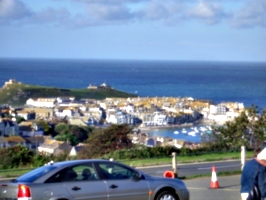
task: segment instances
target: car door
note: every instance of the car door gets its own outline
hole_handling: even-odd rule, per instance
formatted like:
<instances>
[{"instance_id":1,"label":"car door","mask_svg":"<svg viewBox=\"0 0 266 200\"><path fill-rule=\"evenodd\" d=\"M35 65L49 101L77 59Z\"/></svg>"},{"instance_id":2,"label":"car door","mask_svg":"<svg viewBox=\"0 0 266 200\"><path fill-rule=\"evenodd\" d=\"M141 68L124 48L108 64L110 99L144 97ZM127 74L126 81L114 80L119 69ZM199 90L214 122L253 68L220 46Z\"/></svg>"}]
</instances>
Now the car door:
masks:
<instances>
[{"instance_id":1,"label":"car door","mask_svg":"<svg viewBox=\"0 0 266 200\"><path fill-rule=\"evenodd\" d=\"M103 176L103 178L106 182L107 189L109 197L109 200L137 200L135 199L142 200L148 200L149 198L149 190L147 182L145 179L138 179L134 178L134 176L139 173L130 168L128 168L122 165L106 163L99 163L99 169L101 172Z\"/></svg>"},{"instance_id":2,"label":"car door","mask_svg":"<svg viewBox=\"0 0 266 200\"><path fill-rule=\"evenodd\" d=\"M69 167L68 167L60 171L56 174L47 180L46 183L55 183L62 184L63 186L70 195L74 200L89 200L93 199L102 200L107 200L108 198L108 192L105 181L100 179L92 164L81 164Z\"/></svg>"},{"instance_id":3,"label":"car door","mask_svg":"<svg viewBox=\"0 0 266 200\"><path fill-rule=\"evenodd\" d=\"M101 200L107 200L108 198L107 194L107 190L105 182L101 180L87 180L85 181L73 181L64 183L64 186L73 198L75 200L90 200L94 199Z\"/></svg>"}]
</instances>

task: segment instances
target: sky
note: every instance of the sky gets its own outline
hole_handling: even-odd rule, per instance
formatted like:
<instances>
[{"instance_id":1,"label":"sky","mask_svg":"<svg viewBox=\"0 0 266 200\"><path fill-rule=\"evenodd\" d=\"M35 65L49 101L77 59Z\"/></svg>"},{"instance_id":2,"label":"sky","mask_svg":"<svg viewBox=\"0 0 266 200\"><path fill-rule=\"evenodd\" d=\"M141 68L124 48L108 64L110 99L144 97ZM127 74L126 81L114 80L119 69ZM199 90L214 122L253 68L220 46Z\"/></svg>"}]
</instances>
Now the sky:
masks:
<instances>
[{"instance_id":1,"label":"sky","mask_svg":"<svg viewBox=\"0 0 266 200\"><path fill-rule=\"evenodd\" d=\"M245 61L266 62L266 0L0 0L0 58L56 58L91 59L122 59L145 60L178 60L201 61Z\"/></svg>"}]
</instances>

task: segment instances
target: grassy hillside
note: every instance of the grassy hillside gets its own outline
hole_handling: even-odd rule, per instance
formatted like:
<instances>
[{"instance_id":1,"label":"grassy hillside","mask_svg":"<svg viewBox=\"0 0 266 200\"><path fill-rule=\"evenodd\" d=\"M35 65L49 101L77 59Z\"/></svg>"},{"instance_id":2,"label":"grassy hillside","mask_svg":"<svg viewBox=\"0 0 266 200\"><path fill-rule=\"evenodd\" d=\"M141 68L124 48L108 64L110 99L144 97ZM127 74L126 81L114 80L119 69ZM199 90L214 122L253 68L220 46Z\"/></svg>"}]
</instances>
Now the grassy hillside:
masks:
<instances>
[{"instance_id":1,"label":"grassy hillside","mask_svg":"<svg viewBox=\"0 0 266 200\"><path fill-rule=\"evenodd\" d=\"M83 88L85 89L64 89L51 87L31 85L20 83L12 83L14 84L7 85L0 89L0 104L7 104L15 106L20 106L24 105L29 98L53 97L72 96L76 97L76 101L82 98L103 99L107 97L116 97L123 98L132 97L136 97L137 95L124 92L109 88L91 89Z\"/></svg>"}]
</instances>

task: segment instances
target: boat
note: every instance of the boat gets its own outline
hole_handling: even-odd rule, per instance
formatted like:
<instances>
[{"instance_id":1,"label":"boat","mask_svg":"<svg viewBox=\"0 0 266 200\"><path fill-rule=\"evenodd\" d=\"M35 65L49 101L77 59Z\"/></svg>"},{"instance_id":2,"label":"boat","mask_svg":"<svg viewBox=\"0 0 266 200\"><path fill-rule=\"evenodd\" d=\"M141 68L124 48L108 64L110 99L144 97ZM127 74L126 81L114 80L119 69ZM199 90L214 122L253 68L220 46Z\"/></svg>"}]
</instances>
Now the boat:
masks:
<instances>
[{"instance_id":1,"label":"boat","mask_svg":"<svg viewBox=\"0 0 266 200\"><path fill-rule=\"evenodd\" d=\"M174 131L174 134L179 134L179 132L178 131Z\"/></svg>"},{"instance_id":2,"label":"boat","mask_svg":"<svg viewBox=\"0 0 266 200\"><path fill-rule=\"evenodd\" d=\"M200 127L201 132L202 131L206 131L208 129L205 127Z\"/></svg>"},{"instance_id":3,"label":"boat","mask_svg":"<svg viewBox=\"0 0 266 200\"><path fill-rule=\"evenodd\" d=\"M182 132L183 134L187 134L187 130L184 128L183 127Z\"/></svg>"},{"instance_id":4,"label":"boat","mask_svg":"<svg viewBox=\"0 0 266 200\"><path fill-rule=\"evenodd\" d=\"M190 131L192 132L188 132L188 135L192 136L196 136L196 132L194 131Z\"/></svg>"}]
</instances>

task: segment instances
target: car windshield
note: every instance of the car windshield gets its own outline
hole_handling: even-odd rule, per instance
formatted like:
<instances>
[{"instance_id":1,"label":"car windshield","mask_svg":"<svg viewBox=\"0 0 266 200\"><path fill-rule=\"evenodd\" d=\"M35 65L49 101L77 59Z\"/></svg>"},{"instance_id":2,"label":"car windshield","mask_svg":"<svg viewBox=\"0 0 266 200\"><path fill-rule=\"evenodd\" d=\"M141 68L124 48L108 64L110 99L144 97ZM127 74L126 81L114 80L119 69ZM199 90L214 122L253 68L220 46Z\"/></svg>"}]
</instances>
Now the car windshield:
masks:
<instances>
[{"instance_id":1,"label":"car windshield","mask_svg":"<svg viewBox=\"0 0 266 200\"><path fill-rule=\"evenodd\" d=\"M46 165L48 166L43 166L35 169L19 177L14 181L21 182L32 182L34 181L45 174L46 174L51 171L55 169L57 167L50 165Z\"/></svg>"}]
</instances>

